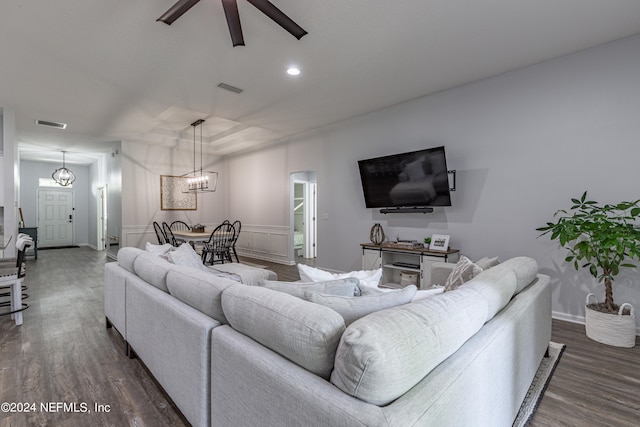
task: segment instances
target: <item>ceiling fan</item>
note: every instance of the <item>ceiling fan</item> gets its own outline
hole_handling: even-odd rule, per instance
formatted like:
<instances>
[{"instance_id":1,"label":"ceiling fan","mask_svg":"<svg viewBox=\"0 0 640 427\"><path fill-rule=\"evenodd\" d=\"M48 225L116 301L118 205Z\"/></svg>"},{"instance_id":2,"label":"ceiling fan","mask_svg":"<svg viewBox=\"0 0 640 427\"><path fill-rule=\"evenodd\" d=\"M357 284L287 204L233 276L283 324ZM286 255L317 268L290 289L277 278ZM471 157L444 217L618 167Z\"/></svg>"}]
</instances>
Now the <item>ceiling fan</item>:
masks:
<instances>
[{"instance_id":1,"label":"ceiling fan","mask_svg":"<svg viewBox=\"0 0 640 427\"><path fill-rule=\"evenodd\" d=\"M268 0L246 0L299 40L308 33ZM244 46L244 41L237 4L236 0L221 0L224 10L232 41L234 47L239 45ZM178 0L174 5L157 20L166 24L170 25L192 7L201 0Z\"/></svg>"}]
</instances>

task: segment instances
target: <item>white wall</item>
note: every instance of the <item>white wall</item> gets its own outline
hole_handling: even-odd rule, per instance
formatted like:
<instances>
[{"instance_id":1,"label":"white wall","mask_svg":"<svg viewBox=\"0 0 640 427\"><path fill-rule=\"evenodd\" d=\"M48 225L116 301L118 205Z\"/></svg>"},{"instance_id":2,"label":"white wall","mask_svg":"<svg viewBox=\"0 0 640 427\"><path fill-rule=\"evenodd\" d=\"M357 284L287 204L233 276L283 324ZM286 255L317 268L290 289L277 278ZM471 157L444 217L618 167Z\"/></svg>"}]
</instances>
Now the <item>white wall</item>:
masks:
<instances>
[{"instance_id":1,"label":"white wall","mask_svg":"<svg viewBox=\"0 0 640 427\"><path fill-rule=\"evenodd\" d=\"M596 201L609 202L639 198L640 171L636 165L640 152L640 40L637 36L522 69L348 120L278 146L227 160L229 183L229 216L244 218L256 227L279 227L289 230L289 173L301 170L316 170L318 181L318 267L348 271L360 268L360 243L367 241L370 227L377 222L381 223L387 236L421 239L434 233L451 234L450 244L472 258L497 255L504 259L517 255L528 255L538 260L542 271L553 279L553 308L555 316L578 320L583 317L586 292L603 290L590 275L570 269L563 261L565 253L545 238L537 239L535 228L544 225L556 209L569 207L569 199L587 190ZM453 207L436 209L433 214L384 214L365 208L357 166L360 159L430 147L446 146L449 168L458 170L458 191L452 194ZM640 286L637 271L626 271L616 279L614 294L618 303L630 302L640 309Z\"/></svg>"}]
</instances>

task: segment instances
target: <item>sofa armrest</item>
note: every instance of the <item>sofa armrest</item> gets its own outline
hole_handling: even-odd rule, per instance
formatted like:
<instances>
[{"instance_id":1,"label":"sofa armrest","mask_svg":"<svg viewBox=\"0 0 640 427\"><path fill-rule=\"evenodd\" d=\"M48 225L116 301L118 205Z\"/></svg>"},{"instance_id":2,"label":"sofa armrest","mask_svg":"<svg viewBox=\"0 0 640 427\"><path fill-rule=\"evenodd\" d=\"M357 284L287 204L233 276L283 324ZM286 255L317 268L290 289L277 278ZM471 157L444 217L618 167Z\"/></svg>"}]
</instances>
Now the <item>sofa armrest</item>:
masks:
<instances>
[{"instance_id":1,"label":"sofa armrest","mask_svg":"<svg viewBox=\"0 0 640 427\"><path fill-rule=\"evenodd\" d=\"M456 264L455 263L435 262L431 264L430 277L430 281L429 285L444 285L446 281Z\"/></svg>"}]
</instances>

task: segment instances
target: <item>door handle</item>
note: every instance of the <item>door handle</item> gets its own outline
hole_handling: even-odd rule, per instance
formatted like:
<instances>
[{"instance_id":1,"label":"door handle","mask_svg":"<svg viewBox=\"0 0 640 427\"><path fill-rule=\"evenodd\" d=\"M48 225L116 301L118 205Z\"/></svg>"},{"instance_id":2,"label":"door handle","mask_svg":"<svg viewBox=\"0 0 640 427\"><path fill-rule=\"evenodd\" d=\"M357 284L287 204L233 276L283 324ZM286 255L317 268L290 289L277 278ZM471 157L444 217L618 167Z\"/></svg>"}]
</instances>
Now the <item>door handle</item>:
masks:
<instances>
[{"instance_id":1,"label":"door handle","mask_svg":"<svg viewBox=\"0 0 640 427\"><path fill-rule=\"evenodd\" d=\"M71 223L72 221L72 216L70 213L69 217L69 221L67 222Z\"/></svg>"}]
</instances>

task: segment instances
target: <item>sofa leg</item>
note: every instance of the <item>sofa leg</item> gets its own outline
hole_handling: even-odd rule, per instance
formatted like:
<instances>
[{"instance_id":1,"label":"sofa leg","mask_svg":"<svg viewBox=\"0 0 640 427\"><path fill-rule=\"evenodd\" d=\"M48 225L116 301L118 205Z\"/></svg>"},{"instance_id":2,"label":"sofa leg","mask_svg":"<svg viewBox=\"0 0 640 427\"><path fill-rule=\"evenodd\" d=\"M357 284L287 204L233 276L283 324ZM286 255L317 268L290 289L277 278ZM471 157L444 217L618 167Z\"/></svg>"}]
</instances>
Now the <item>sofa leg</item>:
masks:
<instances>
[{"instance_id":1,"label":"sofa leg","mask_svg":"<svg viewBox=\"0 0 640 427\"><path fill-rule=\"evenodd\" d=\"M545 358L549 358L550 357L549 348L548 346L547 348L544 355Z\"/></svg>"},{"instance_id":2,"label":"sofa leg","mask_svg":"<svg viewBox=\"0 0 640 427\"><path fill-rule=\"evenodd\" d=\"M106 323L106 329L108 329L112 328L113 325L108 318L109 317L105 317Z\"/></svg>"}]
</instances>

